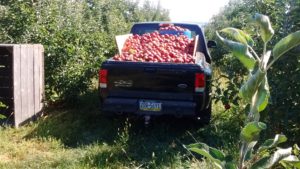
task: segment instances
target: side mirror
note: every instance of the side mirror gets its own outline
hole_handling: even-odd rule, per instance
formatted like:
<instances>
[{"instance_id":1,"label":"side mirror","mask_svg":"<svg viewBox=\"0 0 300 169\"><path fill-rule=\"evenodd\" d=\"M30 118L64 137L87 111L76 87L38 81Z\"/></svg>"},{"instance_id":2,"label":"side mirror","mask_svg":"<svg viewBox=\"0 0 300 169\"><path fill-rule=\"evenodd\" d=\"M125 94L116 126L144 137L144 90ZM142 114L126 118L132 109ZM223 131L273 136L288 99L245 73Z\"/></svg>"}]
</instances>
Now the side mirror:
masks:
<instances>
[{"instance_id":1,"label":"side mirror","mask_svg":"<svg viewBox=\"0 0 300 169\"><path fill-rule=\"evenodd\" d=\"M210 39L207 43L208 48L217 48L217 44L216 41L211 40Z\"/></svg>"}]
</instances>

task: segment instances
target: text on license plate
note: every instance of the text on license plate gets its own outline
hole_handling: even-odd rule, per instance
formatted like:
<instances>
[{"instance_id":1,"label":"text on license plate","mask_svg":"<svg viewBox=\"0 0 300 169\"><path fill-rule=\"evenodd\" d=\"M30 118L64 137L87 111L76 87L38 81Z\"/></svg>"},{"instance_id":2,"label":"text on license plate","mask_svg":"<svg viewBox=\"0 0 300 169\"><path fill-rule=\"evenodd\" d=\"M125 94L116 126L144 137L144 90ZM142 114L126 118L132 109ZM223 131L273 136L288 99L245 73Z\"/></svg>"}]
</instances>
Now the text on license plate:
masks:
<instances>
[{"instance_id":1,"label":"text on license plate","mask_svg":"<svg viewBox=\"0 0 300 169\"><path fill-rule=\"evenodd\" d=\"M161 111L162 103L157 102L153 101L147 101L143 100L139 102L139 106L140 110L147 111Z\"/></svg>"}]
</instances>

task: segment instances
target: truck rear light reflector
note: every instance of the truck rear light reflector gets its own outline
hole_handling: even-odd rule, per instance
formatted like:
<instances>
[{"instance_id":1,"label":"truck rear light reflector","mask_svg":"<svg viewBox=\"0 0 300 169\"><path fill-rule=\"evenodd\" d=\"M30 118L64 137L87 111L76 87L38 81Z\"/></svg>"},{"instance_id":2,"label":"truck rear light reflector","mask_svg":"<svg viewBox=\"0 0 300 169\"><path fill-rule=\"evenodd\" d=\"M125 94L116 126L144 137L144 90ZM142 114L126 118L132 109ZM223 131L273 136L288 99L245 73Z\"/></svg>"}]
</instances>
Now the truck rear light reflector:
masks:
<instances>
[{"instance_id":1,"label":"truck rear light reflector","mask_svg":"<svg viewBox=\"0 0 300 169\"><path fill-rule=\"evenodd\" d=\"M106 69L103 69L99 70L99 82L100 88L107 88L107 81L108 71Z\"/></svg>"},{"instance_id":2,"label":"truck rear light reflector","mask_svg":"<svg viewBox=\"0 0 300 169\"><path fill-rule=\"evenodd\" d=\"M195 92L204 92L205 88L205 77L204 73L196 73L195 76Z\"/></svg>"},{"instance_id":3,"label":"truck rear light reflector","mask_svg":"<svg viewBox=\"0 0 300 169\"><path fill-rule=\"evenodd\" d=\"M100 88L107 88L107 84L103 83L100 83Z\"/></svg>"}]
</instances>

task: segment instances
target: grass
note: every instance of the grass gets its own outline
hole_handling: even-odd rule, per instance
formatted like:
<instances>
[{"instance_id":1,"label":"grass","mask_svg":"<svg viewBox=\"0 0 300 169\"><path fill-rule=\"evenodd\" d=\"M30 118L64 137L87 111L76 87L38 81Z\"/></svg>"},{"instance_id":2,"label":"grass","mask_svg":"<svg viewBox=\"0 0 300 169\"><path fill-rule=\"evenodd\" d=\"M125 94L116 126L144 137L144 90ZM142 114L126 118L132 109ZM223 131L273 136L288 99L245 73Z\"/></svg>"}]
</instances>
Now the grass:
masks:
<instances>
[{"instance_id":1,"label":"grass","mask_svg":"<svg viewBox=\"0 0 300 169\"><path fill-rule=\"evenodd\" d=\"M56 108L46 110L46 114L36 121L17 129L6 127L0 128L0 168L99 168L211 168L210 164L204 161L199 161L192 155L184 149L182 145L193 143L197 140L222 149L226 152L238 152L237 148L238 146L237 139L239 135L240 126L238 116L234 116L229 112L224 112L223 107L219 105L214 105L213 112L213 120L210 125L203 127L189 121L191 119L177 119L173 117L160 117L153 120L151 126L147 128L144 127L142 119L134 117L129 118L121 117L110 119L102 116L99 110L97 93L94 92L83 97L76 107L66 108Z\"/></svg>"}]
</instances>

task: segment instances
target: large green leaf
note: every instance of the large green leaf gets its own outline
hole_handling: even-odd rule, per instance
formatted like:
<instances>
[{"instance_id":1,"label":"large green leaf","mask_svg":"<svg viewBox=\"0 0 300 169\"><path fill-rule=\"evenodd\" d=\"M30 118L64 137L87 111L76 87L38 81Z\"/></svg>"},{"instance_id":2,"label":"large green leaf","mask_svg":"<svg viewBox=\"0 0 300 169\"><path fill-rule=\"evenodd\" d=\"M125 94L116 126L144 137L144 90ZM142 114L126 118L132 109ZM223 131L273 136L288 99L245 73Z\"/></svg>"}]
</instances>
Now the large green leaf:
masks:
<instances>
[{"instance_id":1,"label":"large green leaf","mask_svg":"<svg viewBox=\"0 0 300 169\"><path fill-rule=\"evenodd\" d=\"M204 149L196 148L189 148L189 150L205 157L213 161L214 162L215 162L220 165L221 165L221 161L217 159L216 159L210 155L208 151Z\"/></svg>"},{"instance_id":2,"label":"large green leaf","mask_svg":"<svg viewBox=\"0 0 300 169\"><path fill-rule=\"evenodd\" d=\"M286 136L281 134L277 134L274 139L269 139L264 142L260 147L258 150L258 152L261 152L268 149L273 148L282 143L287 141L287 137Z\"/></svg>"},{"instance_id":3,"label":"large green leaf","mask_svg":"<svg viewBox=\"0 0 300 169\"><path fill-rule=\"evenodd\" d=\"M216 159L212 156L211 155L207 150L198 148L189 148L189 150L193 152L203 156L212 161L213 163L214 161L215 166L216 166L221 169L223 168L222 166L222 162L220 160Z\"/></svg>"},{"instance_id":4,"label":"large green leaf","mask_svg":"<svg viewBox=\"0 0 300 169\"><path fill-rule=\"evenodd\" d=\"M300 44L300 30L289 35L282 39L274 46L273 51L273 55L275 60L276 60L287 52L295 47L299 46Z\"/></svg>"},{"instance_id":5,"label":"large green leaf","mask_svg":"<svg viewBox=\"0 0 300 169\"><path fill-rule=\"evenodd\" d=\"M252 98L262 81L266 74L266 72L262 71L259 67L256 72L254 74L250 74L248 79L246 83L244 83L239 92L241 97L248 102L251 103L252 99Z\"/></svg>"},{"instance_id":6,"label":"large green leaf","mask_svg":"<svg viewBox=\"0 0 300 169\"><path fill-rule=\"evenodd\" d=\"M293 155L291 155L287 157L283 159L282 159L281 163L282 162L289 165L290 166L297 169L300 169L300 162L299 158Z\"/></svg>"},{"instance_id":7,"label":"large green leaf","mask_svg":"<svg viewBox=\"0 0 300 169\"><path fill-rule=\"evenodd\" d=\"M270 96L269 85L268 86L267 76L265 76L265 78L259 86L258 89L257 97L256 102L258 102L254 105L257 105L258 111L259 112L263 111L266 107L267 107Z\"/></svg>"},{"instance_id":8,"label":"large green leaf","mask_svg":"<svg viewBox=\"0 0 300 169\"><path fill-rule=\"evenodd\" d=\"M237 41L244 44L245 45L253 46L254 42L252 38L247 34L243 31L239 29L230 27L226 28L225 28L220 31L228 34L232 37Z\"/></svg>"},{"instance_id":9,"label":"large green leaf","mask_svg":"<svg viewBox=\"0 0 300 169\"><path fill-rule=\"evenodd\" d=\"M206 152L212 157L220 161L224 161L225 160L225 156L223 152L219 150L209 146L207 144L203 143L194 143L196 144L191 144L187 146L187 150L188 149L192 151L198 149L204 150Z\"/></svg>"},{"instance_id":10,"label":"large green leaf","mask_svg":"<svg viewBox=\"0 0 300 169\"><path fill-rule=\"evenodd\" d=\"M292 149L293 148L288 148L286 149L278 149L275 153L270 156L266 156L261 159L255 163L249 168L251 169L266 169L270 168L274 165L276 164L283 159L291 155Z\"/></svg>"},{"instance_id":11,"label":"large green leaf","mask_svg":"<svg viewBox=\"0 0 300 169\"><path fill-rule=\"evenodd\" d=\"M217 149L212 147L209 147L209 153L215 158L221 161L224 161L225 160L225 156L224 153Z\"/></svg>"},{"instance_id":12,"label":"large green leaf","mask_svg":"<svg viewBox=\"0 0 300 169\"><path fill-rule=\"evenodd\" d=\"M293 154L297 155L298 157L300 154L300 149L296 143L293 147Z\"/></svg>"},{"instance_id":13,"label":"large green leaf","mask_svg":"<svg viewBox=\"0 0 300 169\"><path fill-rule=\"evenodd\" d=\"M246 150L245 156L243 157L243 161L247 161L251 159L253 155L253 149L254 147L257 143L257 141L253 141L249 143Z\"/></svg>"},{"instance_id":14,"label":"large green leaf","mask_svg":"<svg viewBox=\"0 0 300 169\"><path fill-rule=\"evenodd\" d=\"M193 152L203 156L214 162L214 163L218 168L222 169L224 167L225 161L225 157L224 153L219 150L218 150L214 148L210 147L204 143L194 143L196 144L191 144L185 147L189 150Z\"/></svg>"},{"instance_id":15,"label":"large green leaf","mask_svg":"<svg viewBox=\"0 0 300 169\"><path fill-rule=\"evenodd\" d=\"M234 163L230 162L228 163L226 163L224 168L227 169L237 169L237 167Z\"/></svg>"},{"instance_id":16,"label":"large green leaf","mask_svg":"<svg viewBox=\"0 0 300 169\"><path fill-rule=\"evenodd\" d=\"M241 134L241 138L245 141L249 143L253 141L256 141L258 138L261 131L262 130L266 129L266 124L265 124L261 122L251 122L249 123L242 129Z\"/></svg>"},{"instance_id":17,"label":"large green leaf","mask_svg":"<svg viewBox=\"0 0 300 169\"><path fill-rule=\"evenodd\" d=\"M265 43L269 41L272 37L274 35L274 31L271 25L271 23L268 16L256 13L254 17L254 19L257 24L260 28L260 34L262 38Z\"/></svg>"},{"instance_id":18,"label":"large green leaf","mask_svg":"<svg viewBox=\"0 0 300 169\"><path fill-rule=\"evenodd\" d=\"M237 57L248 70L252 70L254 66L256 61L255 59L249 51L247 46L241 43L232 41L224 38L222 36L221 37L217 31L216 33L218 37L230 50L233 54L233 55Z\"/></svg>"}]
</instances>

